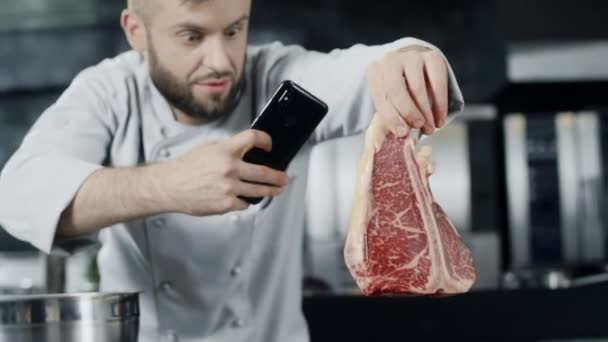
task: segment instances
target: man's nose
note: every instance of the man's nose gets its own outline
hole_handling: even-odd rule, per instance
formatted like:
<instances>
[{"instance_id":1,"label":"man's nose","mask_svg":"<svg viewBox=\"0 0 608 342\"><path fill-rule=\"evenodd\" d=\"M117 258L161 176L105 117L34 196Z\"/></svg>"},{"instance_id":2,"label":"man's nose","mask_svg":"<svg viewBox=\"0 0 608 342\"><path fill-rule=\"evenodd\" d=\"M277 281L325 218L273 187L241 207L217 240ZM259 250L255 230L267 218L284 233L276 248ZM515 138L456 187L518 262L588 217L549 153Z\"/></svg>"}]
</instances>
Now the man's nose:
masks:
<instances>
[{"instance_id":1,"label":"man's nose","mask_svg":"<svg viewBox=\"0 0 608 342\"><path fill-rule=\"evenodd\" d=\"M219 37L214 37L209 39L205 45L204 50L203 65L215 71L219 72L230 71L231 67L230 59L226 49L225 43L223 39Z\"/></svg>"}]
</instances>

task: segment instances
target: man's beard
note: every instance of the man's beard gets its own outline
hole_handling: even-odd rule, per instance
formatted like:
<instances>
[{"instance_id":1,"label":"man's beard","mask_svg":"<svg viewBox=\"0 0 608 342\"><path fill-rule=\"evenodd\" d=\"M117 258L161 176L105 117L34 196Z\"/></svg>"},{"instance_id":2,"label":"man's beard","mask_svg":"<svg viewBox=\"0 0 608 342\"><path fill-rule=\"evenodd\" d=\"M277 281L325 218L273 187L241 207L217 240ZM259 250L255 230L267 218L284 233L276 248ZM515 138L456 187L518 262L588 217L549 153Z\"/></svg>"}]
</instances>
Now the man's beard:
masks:
<instances>
[{"instance_id":1,"label":"man's beard","mask_svg":"<svg viewBox=\"0 0 608 342\"><path fill-rule=\"evenodd\" d=\"M172 106L185 114L193 118L202 119L207 122L213 121L220 118L233 111L239 102L240 96L245 85L244 78L235 76L233 72L215 72L186 83L180 81L166 68L159 63L156 53L154 48L150 47L149 55L150 71L150 76L152 81L158 90ZM226 96L222 94L213 95L201 100L195 98L193 91L194 84L209 79L219 79L224 78L231 80L231 87Z\"/></svg>"}]
</instances>

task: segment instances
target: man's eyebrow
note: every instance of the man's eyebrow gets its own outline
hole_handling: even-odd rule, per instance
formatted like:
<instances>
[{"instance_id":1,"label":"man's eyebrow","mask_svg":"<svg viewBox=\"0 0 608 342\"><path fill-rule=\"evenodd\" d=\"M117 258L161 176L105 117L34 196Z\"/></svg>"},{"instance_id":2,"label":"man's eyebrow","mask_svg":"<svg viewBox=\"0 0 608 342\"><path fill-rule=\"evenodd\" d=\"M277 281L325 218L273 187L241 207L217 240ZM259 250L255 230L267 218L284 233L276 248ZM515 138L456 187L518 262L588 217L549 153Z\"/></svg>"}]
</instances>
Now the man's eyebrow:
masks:
<instances>
[{"instance_id":1,"label":"man's eyebrow","mask_svg":"<svg viewBox=\"0 0 608 342\"><path fill-rule=\"evenodd\" d=\"M195 29L204 32L209 30L205 27L200 25L199 23L190 21L186 21L175 25L174 27L179 28ZM226 28L229 28L237 25L249 20L249 16L248 15L244 15L228 25Z\"/></svg>"},{"instance_id":2,"label":"man's eyebrow","mask_svg":"<svg viewBox=\"0 0 608 342\"><path fill-rule=\"evenodd\" d=\"M236 25L248 20L249 20L249 16L248 15L244 15L229 25L228 26L228 27Z\"/></svg>"}]
</instances>

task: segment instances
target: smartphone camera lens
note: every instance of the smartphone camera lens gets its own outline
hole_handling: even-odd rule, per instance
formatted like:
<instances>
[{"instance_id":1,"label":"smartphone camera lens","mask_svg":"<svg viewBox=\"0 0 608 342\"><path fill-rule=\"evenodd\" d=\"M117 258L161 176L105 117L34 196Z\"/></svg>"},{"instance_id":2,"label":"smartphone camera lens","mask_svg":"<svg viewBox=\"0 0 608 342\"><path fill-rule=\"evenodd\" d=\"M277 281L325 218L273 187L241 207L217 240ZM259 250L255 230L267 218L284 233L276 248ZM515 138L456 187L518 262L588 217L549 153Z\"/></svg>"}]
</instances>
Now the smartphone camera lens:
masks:
<instances>
[{"instance_id":1,"label":"smartphone camera lens","mask_svg":"<svg viewBox=\"0 0 608 342\"><path fill-rule=\"evenodd\" d=\"M284 105L288 103L289 102L291 98L291 94L289 90L286 90L281 96L279 100L279 103Z\"/></svg>"}]
</instances>

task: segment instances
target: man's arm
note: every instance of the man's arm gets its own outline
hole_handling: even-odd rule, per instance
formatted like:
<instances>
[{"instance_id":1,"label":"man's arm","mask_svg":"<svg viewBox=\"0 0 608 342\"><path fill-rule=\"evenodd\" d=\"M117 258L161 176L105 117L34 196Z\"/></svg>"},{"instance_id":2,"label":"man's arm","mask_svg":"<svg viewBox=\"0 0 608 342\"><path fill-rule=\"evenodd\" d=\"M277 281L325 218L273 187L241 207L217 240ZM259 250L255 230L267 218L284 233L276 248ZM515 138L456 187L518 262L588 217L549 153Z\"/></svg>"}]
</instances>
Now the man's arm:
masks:
<instances>
[{"instance_id":1,"label":"man's arm","mask_svg":"<svg viewBox=\"0 0 608 342\"><path fill-rule=\"evenodd\" d=\"M84 181L89 175L101 168L111 141L116 122L111 106L104 100L112 91L94 69L87 69L78 75L59 99L44 112L28 132L18 149L11 157L0 174L0 224L14 237L28 242L44 252L50 252L54 242L56 229L61 212L65 209Z\"/></svg>"},{"instance_id":2,"label":"man's arm","mask_svg":"<svg viewBox=\"0 0 608 342\"><path fill-rule=\"evenodd\" d=\"M163 195L159 187L159 180L157 176L162 176L158 165L134 168L105 168L97 170L87 178L68 207L62 212L56 233L56 237L67 237L91 234L102 228L121 222L129 221L143 217L160 213L166 210L162 199Z\"/></svg>"},{"instance_id":3,"label":"man's arm","mask_svg":"<svg viewBox=\"0 0 608 342\"><path fill-rule=\"evenodd\" d=\"M271 148L270 138L261 132L247 131L220 143L201 146L182 158L169 162L135 168L112 169L103 167L104 162L109 159L108 152L121 120L112 101L117 91L126 91L106 78L113 71L89 69L77 76L55 104L45 111L26 135L21 145L5 166L0 176L0 223L11 235L28 242L46 253L50 252L56 237L88 234L108 225L160 212L174 211L197 215L205 215L241 209L247 205L236 196L261 197L276 195L287 179L283 173L244 163L241 159L245 149L255 146L265 149ZM255 185L245 181L270 184L269 186Z\"/></svg>"},{"instance_id":4,"label":"man's arm","mask_svg":"<svg viewBox=\"0 0 608 342\"><path fill-rule=\"evenodd\" d=\"M267 150L271 149L271 139L267 134L259 131L248 130L220 143L204 145L176 160L134 168L100 169L87 178L69 206L63 211L56 236L67 237L90 234L113 224L167 212L178 212L198 216L218 214L244 209L249 205L238 196L255 197L278 196L282 187L288 183L286 174L266 167L243 162L242 157L250 148L257 147Z\"/></svg>"},{"instance_id":5,"label":"man's arm","mask_svg":"<svg viewBox=\"0 0 608 342\"><path fill-rule=\"evenodd\" d=\"M325 101L329 106L330 110L327 116L315 133L312 141L317 142L329 139L357 134L367 128L376 110L367 78L367 71L372 64L381 60L389 53L408 47L415 46L426 47L438 52L446 62L448 86L448 122L454 114L462 109L464 101L453 71L445 58L437 48L428 42L413 38L403 38L388 44L373 46L358 44L347 49L336 49L326 54L313 51L308 51L298 46L289 46L283 47L277 44L268 49L267 55L266 72L268 76L267 92L271 92L283 79L292 79Z\"/></svg>"}]
</instances>

